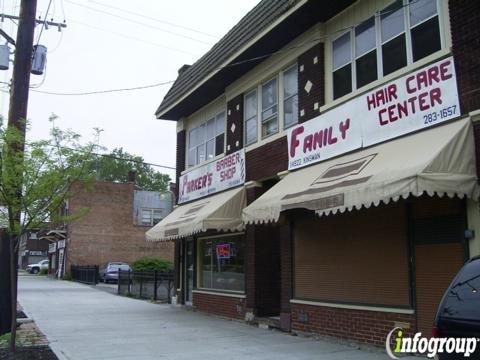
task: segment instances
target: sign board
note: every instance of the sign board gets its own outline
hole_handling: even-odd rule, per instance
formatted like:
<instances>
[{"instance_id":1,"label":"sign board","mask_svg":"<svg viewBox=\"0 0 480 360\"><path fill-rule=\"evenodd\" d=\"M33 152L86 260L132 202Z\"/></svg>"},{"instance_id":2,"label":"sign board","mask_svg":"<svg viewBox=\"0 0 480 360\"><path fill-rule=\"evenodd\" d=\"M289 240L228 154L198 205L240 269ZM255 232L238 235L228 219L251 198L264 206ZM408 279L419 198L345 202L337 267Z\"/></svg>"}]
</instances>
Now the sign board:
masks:
<instances>
[{"instance_id":1,"label":"sign board","mask_svg":"<svg viewBox=\"0 0 480 360\"><path fill-rule=\"evenodd\" d=\"M223 244L217 244L216 247L216 253L217 259L230 259L231 257L231 248L230 243L225 243Z\"/></svg>"},{"instance_id":2,"label":"sign board","mask_svg":"<svg viewBox=\"0 0 480 360\"><path fill-rule=\"evenodd\" d=\"M65 239L57 241L57 248L60 249L65 248Z\"/></svg>"},{"instance_id":3,"label":"sign board","mask_svg":"<svg viewBox=\"0 0 480 360\"><path fill-rule=\"evenodd\" d=\"M55 253L56 251L56 243L50 243L49 246L48 252L51 253Z\"/></svg>"},{"instance_id":4,"label":"sign board","mask_svg":"<svg viewBox=\"0 0 480 360\"><path fill-rule=\"evenodd\" d=\"M289 170L300 168L350 151L369 146L413 132L424 129L459 116L460 112L456 76L453 57L449 57L392 81L353 99L311 120L290 129L288 135Z\"/></svg>"},{"instance_id":5,"label":"sign board","mask_svg":"<svg viewBox=\"0 0 480 360\"><path fill-rule=\"evenodd\" d=\"M29 255L32 256L43 256L46 254L42 251L29 251Z\"/></svg>"},{"instance_id":6,"label":"sign board","mask_svg":"<svg viewBox=\"0 0 480 360\"><path fill-rule=\"evenodd\" d=\"M243 149L226 156L216 161L211 162L203 166L194 169L182 175L179 180L179 204L190 201L243 184L245 181L245 153Z\"/></svg>"}]
</instances>

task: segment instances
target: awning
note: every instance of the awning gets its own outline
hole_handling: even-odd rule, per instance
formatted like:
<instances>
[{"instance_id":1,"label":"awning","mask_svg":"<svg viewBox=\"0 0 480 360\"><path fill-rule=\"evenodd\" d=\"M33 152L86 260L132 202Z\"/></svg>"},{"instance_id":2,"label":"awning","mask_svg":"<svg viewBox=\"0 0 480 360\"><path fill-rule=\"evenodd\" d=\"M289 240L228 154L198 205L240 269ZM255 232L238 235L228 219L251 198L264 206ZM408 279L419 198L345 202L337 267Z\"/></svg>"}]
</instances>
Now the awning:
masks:
<instances>
[{"instance_id":1,"label":"awning","mask_svg":"<svg viewBox=\"0 0 480 360\"><path fill-rule=\"evenodd\" d=\"M224 231L234 231L242 228L242 224L241 213L246 204L246 200L244 187L240 187L198 200L188 204L179 206L171 213L146 233L146 239L150 241L170 240L191 235L209 230Z\"/></svg>"},{"instance_id":2,"label":"awning","mask_svg":"<svg viewBox=\"0 0 480 360\"><path fill-rule=\"evenodd\" d=\"M364 207L376 206L383 202L397 201L400 197L419 196L425 193L429 195L467 197L477 199L479 193L476 172L473 130L469 117L453 122L330 160L291 173L250 205L243 210L243 219L245 223L264 223L277 221L282 211L290 209L302 208L316 211L317 215L326 215Z\"/></svg>"}]
</instances>

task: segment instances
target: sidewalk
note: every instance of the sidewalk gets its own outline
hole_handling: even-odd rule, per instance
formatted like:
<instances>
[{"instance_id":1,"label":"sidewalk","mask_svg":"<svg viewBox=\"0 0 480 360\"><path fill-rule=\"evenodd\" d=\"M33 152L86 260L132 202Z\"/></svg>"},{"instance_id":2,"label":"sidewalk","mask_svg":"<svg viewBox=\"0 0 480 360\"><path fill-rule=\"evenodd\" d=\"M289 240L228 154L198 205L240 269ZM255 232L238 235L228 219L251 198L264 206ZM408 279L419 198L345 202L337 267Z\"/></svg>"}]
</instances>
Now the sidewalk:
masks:
<instances>
[{"instance_id":1,"label":"sidewalk","mask_svg":"<svg viewBox=\"0 0 480 360\"><path fill-rule=\"evenodd\" d=\"M88 286L66 281L51 280L45 277L21 277L19 285L19 300L27 314L35 320L38 326L48 338L51 347L60 359L76 360L115 359L123 360L130 359L142 360L163 359L175 360L190 359L215 359L236 360L244 359L273 360L291 359L313 360L361 360L390 359L381 349L360 350L355 347L328 341L312 339L258 328L235 321L231 321L165 304L153 304L149 302L114 295Z\"/></svg>"}]
</instances>

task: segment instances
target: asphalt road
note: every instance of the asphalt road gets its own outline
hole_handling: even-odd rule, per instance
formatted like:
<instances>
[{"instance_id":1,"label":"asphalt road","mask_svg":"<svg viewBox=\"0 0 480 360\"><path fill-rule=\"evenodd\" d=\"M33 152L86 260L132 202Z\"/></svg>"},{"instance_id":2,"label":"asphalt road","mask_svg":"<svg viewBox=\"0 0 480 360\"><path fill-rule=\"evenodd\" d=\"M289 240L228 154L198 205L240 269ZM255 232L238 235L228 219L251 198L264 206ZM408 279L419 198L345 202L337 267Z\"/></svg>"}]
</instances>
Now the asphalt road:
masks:
<instances>
[{"instance_id":1,"label":"asphalt road","mask_svg":"<svg viewBox=\"0 0 480 360\"><path fill-rule=\"evenodd\" d=\"M53 280L43 276L20 276L19 287L19 300L27 315L33 318L39 327L46 335L51 347L60 359L78 360L115 359L121 360L128 359L142 360L161 359L177 360L188 359L208 359L237 360L241 359L276 360L288 359L345 360L390 359L381 349L369 350L360 350L355 346L291 335L247 325L184 309L178 306L155 304L144 301L119 296L89 286L67 281Z\"/></svg>"}]
</instances>

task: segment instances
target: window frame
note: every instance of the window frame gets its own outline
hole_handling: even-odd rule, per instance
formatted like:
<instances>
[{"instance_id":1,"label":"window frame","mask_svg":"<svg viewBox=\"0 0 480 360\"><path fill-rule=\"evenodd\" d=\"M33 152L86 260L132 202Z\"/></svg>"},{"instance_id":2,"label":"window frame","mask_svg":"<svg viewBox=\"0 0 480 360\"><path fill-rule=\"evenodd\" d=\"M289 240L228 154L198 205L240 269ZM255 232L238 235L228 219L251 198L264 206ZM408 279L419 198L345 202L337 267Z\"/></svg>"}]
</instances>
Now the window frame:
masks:
<instances>
[{"instance_id":1,"label":"window frame","mask_svg":"<svg viewBox=\"0 0 480 360\"><path fill-rule=\"evenodd\" d=\"M441 52L446 48L446 36L444 26L444 10L440 0L433 0L435 4L436 13L429 16L414 25L411 25L410 18L410 0L402 0L402 11L404 28L402 32L383 41L381 30L381 12L394 4L396 0L393 0L361 22L331 38L329 42L330 56L330 69L329 74L330 84L329 89L331 101L336 101L369 86L372 83L389 76L393 73L404 70L428 57ZM370 52L366 52L357 58L355 48L355 28L371 18L374 15L375 22L376 46L369 51L376 50L377 72L377 80L372 81L360 87L357 86L356 65L356 60ZM439 35L440 49L420 59L413 61L413 47L411 34L413 29L422 24L436 17L438 18L438 31ZM404 34L405 35L406 57L406 65L386 75L383 74L383 69L382 46L387 43ZM334 53L333 43L349 32L350 34L351 62L334 69L333 57ZM349 64L351 64L351 91L336 98L334 95L334 72Z\"/></svg>"},{"instance_id":2,"label":"window frame","mask_svg":"<svg viewBox=\"0 0 480 360\"><path fill-rule=\"evenodd\" d=\"M250 147L254 144L262 143L272 136L274 137L289 128L299 123L300 116L298 108L296 122L285 126L285 114L284 107L285 101L297 96L297 100L299 95L298 84L299 69L297 61L294 61L276 71L268 77L265 78L255 86L243 92L243 134L244 148ZM267 109L263 109L262 94L263 85L264 86L273 80L276 80L276 103L272 105ZM296 68L297 84L296 94L285 97L284 88L284 73L293 69ZM246 104L246 98L256 92L256 115L247 119ZM255 140L247 141L247 122L252 120L255 119L256 125L256 136ZM267 135L263 135L263 125L273 119L276 116L277 126L276 131ZM262 117L263 112L273 107L276 106L277 110L275 114L270 116L264 120Z\"/></svg>"},{"instance_id":3,"label":"window frame","mask_svg":"<svg viewBox=\"0 0 480 360\"><path fill-rule=\"evenodd\" d=\"M190 169L209 162L225 154L226 142L226 125L227 121L226 116L226 110L224 107L222 110L214 113L214 115L208 116L207 120L204 121L192 128L187 129L186 154L186 169ZM203 126L204 128L204 138L202 143L198 144L192 145L191 138L191 134L193 131L197 131ZM223 133L223 145L222 152L216 155L216 141L217 137L221 136ZM217 134L217 121L219 117L223 112L223 122L224 120L223 132ZM213 137L208 138L207 129L207 123L212 120L214 121L213 129ZM207 147L208 142L213 140L213 157L208 160ZM200 161L198 157L198 147L203 147L205 158L203 161ZM195 152L195 159L194 164L190 164L191 160L191 152L193 149Z\"/></svg>"},{"instance_id":4,"label":"window frame","mask_svg":"<svg viewBox=\"0 0 480 360\"><path fill-rule=\"evenodd\" d=\"M200 243L203 241L213 240L221 238L239 236L244 236L245 232L238 232L236 233L207 236L197 238L198 243L197 244L196 249L199 249L196 251L195 264L195 275L196 284L193 290L208 291L223 293L229 293L242 295L246 295L246 264L245 257L243 266L244 286L244 290L242 291L237 290L219 289L212 287L204 287L200 286L201 282L200 268L201 260L200 262L201 252L201 247ZM245 236L243 239L245 247L246 245L246 241ZM212 263L213 261L213 255L212 257Z\"/></svg>"},{"instance_id":5,"label":"window frame","mask_svg":"<svg viewBox=\"0 0 480 360\"><path fill-rule=\"evenodd\" d=\"M282 94L282 126L283 130L287 129L297 124L299 120L298 98L299 94L298 87L298 65L299 64L295 63L281 71L281 76L282 78L281 83L282 91L278 92ZM285 103L289 100L296 97L297 99L297 114L296 121L288 125L285 125L285 114L286 116L285 107ZM296 75L297 85L296 89L295 94L291 95L287 97L285 95L285 88L286 90L285 81L285 73L286 73L293 69L297 70L296 71Z\"/></svg>"},{"instance_id":6,"label":"window frame","mask_svg":"<svg viewBox=\"0 0 480 360\"><path fill-rule=\"evenodd\" d=\"M140 224L143 226L154 226L164 218L164 209L160 208L142 208L140 209L141 215L140 219L141 217ZM144 220L144 212L148 212L149 214L149 219L150 221L148 225ZM155 215L154 217L155 212L159 212L160 216L159 221L155 222Z\"/></svg>"}]
</instances>

